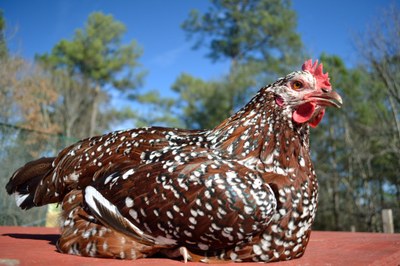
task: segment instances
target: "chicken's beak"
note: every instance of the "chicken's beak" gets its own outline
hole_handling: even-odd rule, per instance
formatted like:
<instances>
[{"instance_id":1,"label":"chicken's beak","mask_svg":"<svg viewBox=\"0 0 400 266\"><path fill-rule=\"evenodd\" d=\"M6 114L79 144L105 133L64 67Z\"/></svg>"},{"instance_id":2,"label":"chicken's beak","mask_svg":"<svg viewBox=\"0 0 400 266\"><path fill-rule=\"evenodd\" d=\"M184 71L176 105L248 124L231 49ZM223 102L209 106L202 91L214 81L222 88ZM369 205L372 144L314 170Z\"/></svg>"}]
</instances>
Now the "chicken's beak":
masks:
<instances>
[{"instance_id":1,"label":"chicken's beak","mask_svg":"<svg viewBox=\"0 0 400 266\"><path fill-rule=\"evenodd\" d=\"M332 106L338 108L342 107L342 100L341 96L337 93L335 91L331 90L332 91L323 91L315 92L308 94L304 97L304 100L316 103L322 106Z\"/></svg>"}]
</instances>

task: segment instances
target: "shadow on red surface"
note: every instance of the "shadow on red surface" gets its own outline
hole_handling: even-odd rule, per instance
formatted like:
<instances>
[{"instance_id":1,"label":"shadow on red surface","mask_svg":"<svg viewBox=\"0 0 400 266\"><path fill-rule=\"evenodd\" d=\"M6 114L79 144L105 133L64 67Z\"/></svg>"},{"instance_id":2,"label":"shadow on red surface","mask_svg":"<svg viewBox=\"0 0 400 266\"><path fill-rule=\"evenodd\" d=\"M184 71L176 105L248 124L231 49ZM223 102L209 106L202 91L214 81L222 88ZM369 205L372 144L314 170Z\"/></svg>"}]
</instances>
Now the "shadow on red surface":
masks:
<instances>
[{"instance_id":1,"label":"shadow on red surface","mask_svg":"<svg viewBox=\"0 0 400 266\"><path fill-rule=\"evenodd\" d=\"M21 239L41 240L48 241L48 243L55 246L60 235L58 234L44 234L40 235L36 234L28 234L12 233L8 233L10 234L5 234L2 236L7 236L12 238Z\"/></svg>"}]
</instances>

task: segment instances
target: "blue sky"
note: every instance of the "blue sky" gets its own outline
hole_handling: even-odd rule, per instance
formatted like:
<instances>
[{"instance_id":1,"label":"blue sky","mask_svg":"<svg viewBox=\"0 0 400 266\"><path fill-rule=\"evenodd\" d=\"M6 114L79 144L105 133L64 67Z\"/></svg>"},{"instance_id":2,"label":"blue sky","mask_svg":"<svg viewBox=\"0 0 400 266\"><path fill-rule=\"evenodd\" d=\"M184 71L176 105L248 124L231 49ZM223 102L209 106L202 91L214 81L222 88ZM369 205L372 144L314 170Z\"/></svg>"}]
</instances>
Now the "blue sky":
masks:
<instances>
[{"instance_id":1,"label":"blue sky","mask_svg":"<svg viewBox=\"0 0 400 266\"><path fill-rule=\"evenodd\" d=\"M3 9L9 30L9 47L13 52L17 52L27 59L32 59L36 53L50 52L53 46L62 39L71 39L76 29L82 27L92 11L101 11L112 16L126 25L127 31L124 37L125 43L135 38L145 52L139 60L148 73L145 79L143 90L158 89L164 94L169 94L170 87L180 73L185 72L197 77L206 79L217 78L227 71L227 64L222 63L214 64L205 56L206 50L192 50L192 42L188 41L180 27L191 9L207 10L210 1L202 0L150 0L146 1L112 0L38 0L34 1L12 0L0 0L0 8ZM393 3L399 3L391 0L372 0L366 1L358 0L348 1L293 0L293 9L298 13L298 30L306 47L313 58L317 58L323 52L340 55L349 66L354 65L358 59L352 44L352 36L365 30L368 23L379 16L382 9Z\"/></svg>"}]
</instances>

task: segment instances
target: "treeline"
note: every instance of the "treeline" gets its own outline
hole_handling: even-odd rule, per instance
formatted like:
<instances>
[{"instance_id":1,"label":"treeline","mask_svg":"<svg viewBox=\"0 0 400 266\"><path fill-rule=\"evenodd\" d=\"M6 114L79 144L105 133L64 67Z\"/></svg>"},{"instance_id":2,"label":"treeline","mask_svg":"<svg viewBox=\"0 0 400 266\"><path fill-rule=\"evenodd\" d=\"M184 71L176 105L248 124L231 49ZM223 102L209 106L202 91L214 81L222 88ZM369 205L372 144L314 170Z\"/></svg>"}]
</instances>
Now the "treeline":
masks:
<instances>
[{"instance_id":1,"label":"treeline","mask_svg":"<svg viewBox=\"0 0 400 266\"><path fill-rule=\"evenodd\" d=\"M164 98L156 91L141 93L136 89L142 87L146 71L140 63L141 49L135 40L128 44L121 43L126 27L109 15L98 12L91 14L83 27L77 30L72 40L61 40L49 53L36 56L33 64L8 51L6 42L4 17L0 15L0 122L13 125L44 134L36 134L34 139L23 130L17 131L4 130L0 125L1 157L2 162L10 162L2 173L1 184L5 183L13 167L13 159L17 150L28 154L24 159L50 153L56 153L59 147L78 139L112 130L112 126L130 119L138 126L158 124L191 128L212 128L244 104L262 86L298 68L308 56L307 49L296 29L297 18L290 1L274 1L260 0L238 1L215 0L211 2L209 10L204 14L194 9L182 24L182 28L194 44L194 48L207 47L210 61L229 61L230 68L228 73L215 80L204 80L183 72L176 80L171 89L177 97ZM354 37L355 52L359 55L359 63L349 68L341 58L335 55L321 54L320 58L330 75L333 86L344 97L344 107L339 111L330 109L320 126L312 131L311 141L313 158L320 184L319 205L315 229L332 230L382 231L381 209L393 209L395 230L400 232L400 181L398 168L400 164L400 11L397 6L392 5L374 22L367 26L364 33ZM128 108L120 109L107 104L115 94L145 106L150 112L146 113ZM14 216L2 219L7 222L22 221ZM4 203L9 210L11 203Z\"/></svg>"}]
</instances>

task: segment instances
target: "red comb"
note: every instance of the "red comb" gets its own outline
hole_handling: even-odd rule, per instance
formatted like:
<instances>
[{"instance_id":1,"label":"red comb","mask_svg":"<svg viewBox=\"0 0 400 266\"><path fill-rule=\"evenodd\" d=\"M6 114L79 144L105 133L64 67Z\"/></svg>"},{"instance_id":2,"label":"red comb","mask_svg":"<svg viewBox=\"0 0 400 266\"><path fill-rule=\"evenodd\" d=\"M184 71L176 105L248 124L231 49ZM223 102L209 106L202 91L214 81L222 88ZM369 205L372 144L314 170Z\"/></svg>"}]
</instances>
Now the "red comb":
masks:
<instances>
[{"instance_id":1,"label":"red comb","mask_svg":"<svg viewBox=\"0 0 400 266\"><path fill-rule=\"evenodd\" d=\"M320 88L331 89L331 85L329 81L328 73L323 73L323 67L322 63L318 65L318 60L315 61L313 65L312 60L313 59L309 59L302 65L302 69L303 71L307 71L312 74L315 78L317 83L317 87Z\"/></svg>"}]
</instances>

